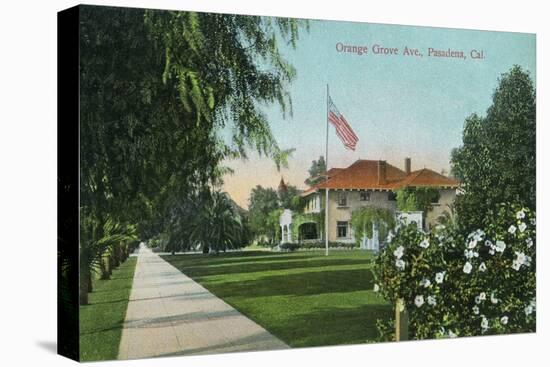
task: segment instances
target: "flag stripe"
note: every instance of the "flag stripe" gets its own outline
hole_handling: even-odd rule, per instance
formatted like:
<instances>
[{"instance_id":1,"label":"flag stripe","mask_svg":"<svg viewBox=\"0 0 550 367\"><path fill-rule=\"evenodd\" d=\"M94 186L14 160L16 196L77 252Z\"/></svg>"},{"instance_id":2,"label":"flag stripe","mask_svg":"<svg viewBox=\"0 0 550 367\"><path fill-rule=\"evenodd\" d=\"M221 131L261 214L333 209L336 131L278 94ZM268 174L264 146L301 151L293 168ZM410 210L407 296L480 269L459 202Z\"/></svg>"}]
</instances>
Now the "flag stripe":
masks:
<instances>
[{"instance_id":1,"label":"flag stripe","mask_svg":"<svg viewBox=\"0 0 550 367\"><path fill-rule=\"evenodd\" d=\"M359 139L347 121L341 113L338 110L332 101L329 96L329 114L328 118L331 123L335 128L337 135L347 149L354 150Z\"/></svg>"}]
</instances>

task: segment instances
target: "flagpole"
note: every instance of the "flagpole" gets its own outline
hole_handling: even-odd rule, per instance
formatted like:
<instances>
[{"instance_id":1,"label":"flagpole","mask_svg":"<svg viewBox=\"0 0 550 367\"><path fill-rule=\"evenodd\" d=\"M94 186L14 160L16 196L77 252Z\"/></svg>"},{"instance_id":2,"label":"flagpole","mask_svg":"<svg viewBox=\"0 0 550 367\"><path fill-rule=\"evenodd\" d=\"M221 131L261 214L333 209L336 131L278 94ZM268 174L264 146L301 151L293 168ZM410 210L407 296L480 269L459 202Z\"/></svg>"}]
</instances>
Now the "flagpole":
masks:
<instances>
[{"instance_id":1,"label":"flagpole","mask_svg":"<svg viewBox=\"0 0 550 367\"><path fill-rule=\"evenodd\" d=\"M329 214L328 210L329 204L329 191L328 187L325 187L325 256L328 256L329 250ZM326 140L325 161L326 169L325 176L325 184L328 180L328 149L329 127L329 86L327 82L327 100L326 123Z\"/></svg>"}]
</instances>

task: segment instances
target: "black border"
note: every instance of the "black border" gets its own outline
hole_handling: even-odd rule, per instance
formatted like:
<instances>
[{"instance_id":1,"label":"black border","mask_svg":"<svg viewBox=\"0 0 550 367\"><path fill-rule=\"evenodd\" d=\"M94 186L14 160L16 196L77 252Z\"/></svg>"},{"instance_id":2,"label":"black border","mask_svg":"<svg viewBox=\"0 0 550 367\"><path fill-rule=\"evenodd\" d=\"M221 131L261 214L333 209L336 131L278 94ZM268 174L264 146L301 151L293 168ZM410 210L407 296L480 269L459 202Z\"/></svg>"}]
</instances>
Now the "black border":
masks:
<instances>
[{"instance_id":1,"label":"black border","mask_svg":"<svg viewBox=\"0 0 550 367\"><path fill-rule=\"evenodd\" d=\"M79 213L79 19L80 7L76 6L57 13L57 58L57 81L58 85L57 106L58 119L57 146L58 185L57 190L58 254L57 341L57 350L59 354L74 360L79 360Z\"/></svg>"}]
</instances>

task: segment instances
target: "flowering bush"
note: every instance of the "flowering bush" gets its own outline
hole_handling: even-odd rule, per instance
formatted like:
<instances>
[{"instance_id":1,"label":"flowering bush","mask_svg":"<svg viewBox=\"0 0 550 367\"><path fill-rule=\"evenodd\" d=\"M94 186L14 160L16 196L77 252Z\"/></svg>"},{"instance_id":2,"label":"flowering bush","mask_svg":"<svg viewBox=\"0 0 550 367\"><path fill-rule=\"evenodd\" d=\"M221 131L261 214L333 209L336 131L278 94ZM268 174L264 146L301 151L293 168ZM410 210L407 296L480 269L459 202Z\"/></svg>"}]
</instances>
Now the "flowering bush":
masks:
<instances>
[{"instance_id":1,"label":"flowering bush","mask_svg":"<svg viewBox=\"0 0 550 367\"><path fill-rule=\"evenodd\" d=\"M377 283L375 287L383 297L395 304L401 297L409 314L409 330L411 339L420 339L535 331L535 297L535 246L536 238L535 213L526 208L510 205L503 205L485 220L481 229L465 234L455 227L438 226L428 233L421 232L413 225L399 228L387 247L380 253L376 261ZM379 323L381 334L388 338L392 336L387 324Z\"/></svg>"}]
</instances>

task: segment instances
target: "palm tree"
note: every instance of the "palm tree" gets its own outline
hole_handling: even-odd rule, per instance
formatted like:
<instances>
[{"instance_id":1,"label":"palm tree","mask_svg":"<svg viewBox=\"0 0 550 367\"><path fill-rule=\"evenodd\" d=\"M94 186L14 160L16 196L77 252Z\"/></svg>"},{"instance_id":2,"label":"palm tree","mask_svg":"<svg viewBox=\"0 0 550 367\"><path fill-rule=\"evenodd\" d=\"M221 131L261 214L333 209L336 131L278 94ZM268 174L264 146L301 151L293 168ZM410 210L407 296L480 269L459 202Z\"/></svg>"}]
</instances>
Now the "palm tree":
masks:
<instances>
[{"instance_id":1,"label":"palm tree","mask_svg":"<svg viewBox=\"0 0 550 367\"><path fill-rule=\"evenodd\" d=\"M101 222L92 216L81 213L81 231L80 254L80 304L84 305L88 303L88 294L93 290L92 285L92 273L101 268L102 257L108 250L120 261L120 247L123 242L136 240L135 229L133 226L120 224L110 217L101 226Z\"/></svg>"},{"instance_id":2,"label":"palm tree","mask_svg":"<svg viewBox=\"0 0 550 367\"><path fill-rule=\"evenodd\" d=\"M192 223L191 238L194 243L200 244L204 253L208 253L213 250L217 253L221 250L240 248L243 244L244 234L245 230L241 216L238 213L233 203L226 193L216 191L206 196L199 204L200 207L195 218Z\"/></svg>"}]
</instances>

